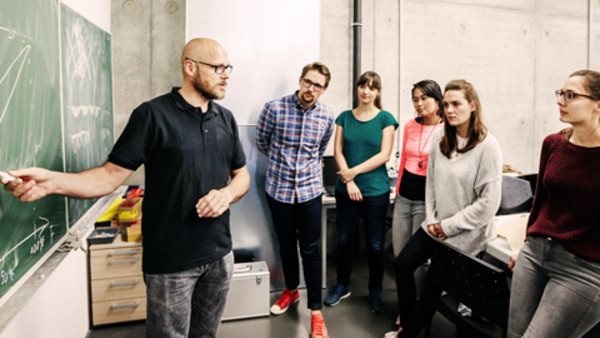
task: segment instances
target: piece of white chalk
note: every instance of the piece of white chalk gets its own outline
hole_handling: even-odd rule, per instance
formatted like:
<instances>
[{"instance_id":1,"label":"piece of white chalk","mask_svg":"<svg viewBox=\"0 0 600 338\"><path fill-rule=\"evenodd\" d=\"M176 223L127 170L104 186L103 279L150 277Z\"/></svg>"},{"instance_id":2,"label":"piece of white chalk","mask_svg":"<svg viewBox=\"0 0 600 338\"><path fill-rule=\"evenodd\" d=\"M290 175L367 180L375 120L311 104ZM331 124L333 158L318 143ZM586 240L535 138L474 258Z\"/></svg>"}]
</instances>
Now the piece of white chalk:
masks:
<instances>
[{"instance_id":1,"label":"piece of white chalk","mask_svg":"<svg viewBox=\"0 0 600 338\"><path fill-rule=\"evenodd\" d=\"M0 178L4 179L8 182L7 183L12 181L16 179L16 178L12 176L6 172L2 171L0 171Z\"/></svg>"}]
</instances>

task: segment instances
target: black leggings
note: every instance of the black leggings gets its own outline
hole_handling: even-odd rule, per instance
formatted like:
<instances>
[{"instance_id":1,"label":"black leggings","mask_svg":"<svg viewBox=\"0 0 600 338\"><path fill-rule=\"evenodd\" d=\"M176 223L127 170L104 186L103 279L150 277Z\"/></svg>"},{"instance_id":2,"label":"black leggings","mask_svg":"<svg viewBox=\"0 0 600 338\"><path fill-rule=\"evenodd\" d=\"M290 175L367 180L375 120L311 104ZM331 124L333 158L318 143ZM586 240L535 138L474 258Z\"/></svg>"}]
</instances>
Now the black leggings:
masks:
<instances>
[{"instance_id":1,"label":"black leggings","mask_svg":"<svg viewBox=\"0 0 600 338\"><path fill-rule=\"evenodd\" d=\"M414 275L415 270L435 254L437 243L420 227L411 238L395 260L394 264L396 281L396 285L401 326L406 327L415 310L416 300L416 285Z\"/></svg>"}]
</instances>

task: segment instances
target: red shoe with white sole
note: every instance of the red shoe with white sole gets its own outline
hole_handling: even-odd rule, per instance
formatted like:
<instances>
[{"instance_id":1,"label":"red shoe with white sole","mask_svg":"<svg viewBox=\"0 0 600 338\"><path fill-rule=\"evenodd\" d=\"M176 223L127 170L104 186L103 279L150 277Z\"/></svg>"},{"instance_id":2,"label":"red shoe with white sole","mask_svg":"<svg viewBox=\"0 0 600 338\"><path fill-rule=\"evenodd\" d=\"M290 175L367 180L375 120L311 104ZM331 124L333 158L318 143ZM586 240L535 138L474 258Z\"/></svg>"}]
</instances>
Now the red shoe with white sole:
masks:
<instances>
[{"instance_id":1,"label":"red shoe with white sole","mask_svg":"<svg viewBox=\"0 0 600 338\"><path fill-rule=\"evenodd\" d=\"M285 313L288 309L290 305L299 301L299 293L297 289L291 291L286 288L280 297L270 308L270 312L275 315L279 315Z\"/></svg>"}]
</instances>

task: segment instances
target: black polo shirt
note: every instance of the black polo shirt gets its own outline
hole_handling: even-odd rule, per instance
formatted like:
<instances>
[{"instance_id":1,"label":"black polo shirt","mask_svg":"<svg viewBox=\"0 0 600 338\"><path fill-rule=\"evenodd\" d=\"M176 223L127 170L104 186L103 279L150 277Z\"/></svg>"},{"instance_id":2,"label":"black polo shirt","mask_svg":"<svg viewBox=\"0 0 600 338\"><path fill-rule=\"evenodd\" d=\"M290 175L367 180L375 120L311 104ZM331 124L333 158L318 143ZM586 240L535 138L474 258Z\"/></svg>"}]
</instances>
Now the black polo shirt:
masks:
<instances>
[{"instance_id":1,"label":"black polo shirt","mask_svg":"<svg viewBox=\"0 0 600 338\"><path fill-rule=\"evenodd\" d=\"M137 169L141 164L145 164L145 193L142 214L143 248L143 269L145 273L167 273L181 271L219 259L228 253L232 247L229 223L229 210L217 218L198 218L195 206L198 200L212 189L221 189L229 183L231 171L242 167L247 163L239 138L237 125L231 112L211 100L205 113L187 103L178 92L179 88L173 88L171 92L144 103L134 110L127 125L108 157L109 162L131 170Z\"/></svg>"}]
</instances>

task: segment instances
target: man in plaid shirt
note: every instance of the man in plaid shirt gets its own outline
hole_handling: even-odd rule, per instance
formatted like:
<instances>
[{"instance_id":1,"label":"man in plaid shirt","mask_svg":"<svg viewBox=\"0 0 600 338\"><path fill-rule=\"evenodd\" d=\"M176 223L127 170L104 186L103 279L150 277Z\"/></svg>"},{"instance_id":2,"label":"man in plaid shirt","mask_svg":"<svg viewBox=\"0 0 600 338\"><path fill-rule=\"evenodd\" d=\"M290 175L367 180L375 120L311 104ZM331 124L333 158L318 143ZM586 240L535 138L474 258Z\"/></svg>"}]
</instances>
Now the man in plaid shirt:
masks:
<instances>
[{"instance_id":1,"label":"man in plaid shirt","mask_svg":"<svg viewBox=\"0 0 600 338\"><path fill-rule=\"evenodd\" d=\"M289 305L298 301L299 267L297 249L299 243L307 289L308 307L311 312L311 335L315 338L324 338L328 337L321 310L322 261L319 252L323 190L321 170L321 160L333 132L334 118L330 109L317 101L327 88L331 77L328 67L318 61L304 66L299 81L300 89L293 94L266 103L258 119L256 133L256 144L258 149L268 157L269 163L267 171L265 188L273 222L278 238L286 285L286 289L278 300L271 306L271 313L278 315L287 311Z\"/></svg>"}]
</instances>

